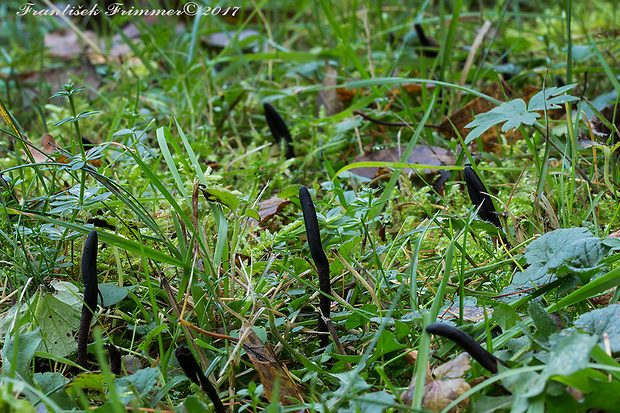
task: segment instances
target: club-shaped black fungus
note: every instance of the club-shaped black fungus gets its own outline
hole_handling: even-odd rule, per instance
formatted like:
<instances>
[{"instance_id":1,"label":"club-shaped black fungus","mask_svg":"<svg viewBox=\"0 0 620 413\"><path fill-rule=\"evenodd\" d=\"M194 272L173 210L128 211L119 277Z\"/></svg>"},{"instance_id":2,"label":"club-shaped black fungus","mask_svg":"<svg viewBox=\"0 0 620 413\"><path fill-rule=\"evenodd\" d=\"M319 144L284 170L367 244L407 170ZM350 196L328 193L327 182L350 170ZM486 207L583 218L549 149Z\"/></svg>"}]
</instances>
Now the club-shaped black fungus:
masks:
<instances>
[{"instance_id":1,"label":"club-shaped black fungus","mask_svg":"<svg viewBox=\"0 0 620 413\"><path fill-rule=\"evenodd\" d=\"M175 349L175 355L186 376L193 382L198 385L201 386L213 403L215 411L218 413L225 413L226 410L222 402L216 389L204 374L201 368L188 347L184 346L180 346Z\"/></svg>"},{"instance_id":2,"label":"club-shaped black fungus","mask_svg":"<svg viewBox=\"0 0 620 413\"><path fill-rule=\"evenodd\" d=\"M78 348L77 352L78 358L78 364L85 368L87 364L87 345L91 322L97 305L98 290L97 269L97 260L98 238L97 232L93 229L89 234L84 245L81 263L81 269L84 287L84 291L82 313L78 333Z\"/></svg>"},{"instance_id":3,"label":"club-shaped black fungus","mask_svg":"<svg viewBox=\"0 0 620 413\"><path fill-rule=\"evenodd\" d=\"M294 150L292 144L292 140L289 129L282 118L273 106L269 103L263 103L265 118L270 130L276 141L279 145L284 139L285 153L287 159L295 158Z\"/></svg>"},{"instance_id":4,"label":"club-shaped black fungus","mask_svg":"<svg viewBox=\"0 0 620 413\"><path fill-rule=\"evenodd\" d=\"M462 348L485 368L494 374L498 371L497 363L501 363L506 367L506 363L502 360L496 357L486 350L468 334L452 326L442 323L431 323L426 327L426 331L431 334L438 335L450 339Z\"/></svg>"},{"instance_id":5,"label":"club-shaped black fungus","mask_svg":"<svg viewBox=\"0 0 620 413\"><path fill-rule=\"evenodd\" d=\"M497 214L491 198L486 187L484 185L479 177L471 166L466 166L464 172L465 180L469 196L474 206L477 208L481 205L478 214L484 220L489 222L498 228L503 228Z\"/></svg>"},{"instance_id":6,"label":"club-shaped black fungus","mask_svg":"<svg viewBox=\"0 0 620 413\"><path fill-rule=\"evenodd\" d=\"M308 243L311 255L317 269L319 281L319 286L321 291L319 307L324 317L329 319L330 315L330 298L324 294L331 295L331 283L329 271L329 263L322 247L319 228L315 208L310 195L306 187L302 186L299 191L299 197L304 219ZM318 325L318 332L328 332L328 327L319 314ZM329 340L327 335L321 335L321 347L327 346Z\"/></svg>"},{"instance_id":7,"label":"club-shaped black fungus","mask_svg":"<svg viewBox=\"0 0 620 413\"><path fill-rule=\"evenodd\" d=\"M122 360L122 354L120 349L111 343L107 345L110 363L110 369L113 374L119 375L121 374Z\"/></svg>"},{"instance_id":8,"label":"club-shaped black fungus","mask_svg":"<svg viewBox=\"0 0 620 413\"><path fill-rule=\"evenodd\" d=\"M419 24L415 24L414 27L420 41L420 44L426 48L438 48L439 46L435 41L428 38L425 33L421 25ZM435 50L424 50L423 53L425 56L432 57L436 57L439 53Z\"/></svg>"}]
</instances>

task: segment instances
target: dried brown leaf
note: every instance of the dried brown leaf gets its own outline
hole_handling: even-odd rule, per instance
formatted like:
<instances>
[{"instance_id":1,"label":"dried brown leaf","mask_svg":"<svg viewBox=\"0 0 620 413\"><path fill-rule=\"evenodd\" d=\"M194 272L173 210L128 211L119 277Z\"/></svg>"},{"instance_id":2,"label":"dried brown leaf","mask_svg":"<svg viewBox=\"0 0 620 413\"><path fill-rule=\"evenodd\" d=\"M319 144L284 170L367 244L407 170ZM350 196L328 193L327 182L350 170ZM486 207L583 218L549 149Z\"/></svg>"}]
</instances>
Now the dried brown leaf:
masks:
<instances>
[{"instance_id":1,"label":"dried brown leaf","mask_svg":"<svg viewBox=\"0 0 620 413\"><path fill-rule=\"evenodd\" d=\"M469 384L462 378L461 378L470 367L470 361L468 353L462 353L454 359L436 367L431 371L427 371L422 402L423 407L431 411L442 411L451 403L471 388ZM401 398L405 404L411 405L416 383L416 378L415 376L408 389L402 394ZM467 398L449 411L451 412L457 412L461 410L469 404L469 399Z\"/></svg>"},{"instance_id":2,"label":"dried brown leaf","mask_svg":"<svg viewBox=\"0 0 620 413\"><path fill-rule=\"evenodd\" d=\"M264 225L266 221L270 219L278 213L281 212L284 207L292 202L288 199L283 199L276 196L272 196L272 197L259 203L258 213L261 219L260 221L260 225Z\"/></svg>"},{"instance_id":3,"label":"dried brown leaf","mask_svg":"<svg viewBox=\"0 0 620 413\"><path fill-rule=\"evenodd\" d=\"M407 162L413 164L417 164L437 166L453 165L455 161L451 152L443 148L432 146L416 146L409 156ZM354 162L399 162L401 158L401 154L405 151L406 146L388 148L361 155L355 157ZM356 175L372 179L386 175L392 175L389 169L377 167L361 167L351 169L350 172ZM441 174L446 171L435 169L427 169L414 171L410 168L403 168L402 172L411 178L419 173L421 173L426 181L433 181L434 175Z\"/></svg>"},{"instance_id":4,"label":"dried brown leaf","mask_svg":"<svg viewBox=\"0 0 620 413\"><path fill-rule=\"evenodd\" d=\"M244 323L240 332L240 337L246 337L243 346L260 378L264 388L267 398L271 403L273 396L273 389L276 381L279 381L279 400L284 406L296 404L296 400L303 400L299 386L292 380L289 373L279 361L271 349L265 346L258 336L251 330L251 326Z\"/></svg>"},{"instance_id":5,"label":"dried brown leaf","mask_svg":"<svg viewBox=\"0 0 620 413\"><path fill-rule=\"evenodd\" d=\"M51 160L44 154L53 154L56 150L56 144L52 136L46 133L43 136L40 142L40 146L37 147L28 137L24 135L24 137L29 144L29 151L32 155L33 159L36 163L43 163ZM24 158L28 163L29 159L25 151L23 149L21 150L24 155Z\"/></svg>"},{"instance_id":6,"label":"dried brown leaf","mask_svg":"<svg viewBox=\"0 0 620 413\"><path fill-rule=\"evenodd\" d=\"M470 368L470 359L468 353L461 353L460 355L453 359L445 363L435 367L433 370L433 375L436 379L447 378L455 378L462 377Z\"/></svg>"},{"instance_id":7,"label":"dried brown leaf","mask_svg":"<svg viewBox=\"0 0 620 413\"><path fill-rule=\"evenodd\" d=\"M80 54L84 53L86 48L82 39L78 36L76 32L67 28L64 28L57 31L46 34L44 38L44 45L46 49L46 54L55 57L59 57L65 59L71 59ZM83 32L85 36L92 40L96 40L96 36L94 32L89 30Z\"/></svg>"},{"instance_id":8,"label":"dried brown leaf","mask_svg":"<svg viewBox=\"0 0 620 413\"><path fill-rule=\"evenodd\" d=\"M337 89L334 87L338 84L337 75L337 70L331 66L327 61L325 64L325 73L322 84L324 88L320 90L317 103L317 117L320 112L320 107L325 106L325 116L331 116L340 112L343 110L343 105L338 95Z\"/></svg>"},{"instance_id":9,"label":"dried brown leaf","mask_svg":"<svg viewBox=\"0 0 620 413\"><path fill-rule=\"evenodd\" d=\"M457 129L461 137L465 138L470 131L464 127L473 120L475 115L487 112L496 107L493 103L481 97L477 97L462 108L444 120L439 126L439 130L448 137L451 138L456 136L453 126ZM491 128L482 134L480 138L485 152L495 152L499 151L499 141L496 128ZM510 98L512 91L506 83L502 81L502 86L496 82L493 83L486 88L483 93L498 100L505 101L503 90ZM521 132L517 131L510 131L505 134L509 141L513 142L522 138Z\"/></svg>"},{"instance_id":10,"label":"dried brown leaf","mask_svg":"<svg viewBox=\"0 0 620 413\"><path fill-rule=\"evenodd\" d=\"M616 129L620 130L620 105L610 105L600 110L601 115L606 119L609 124L614 125ZM610 135L612 131L608 128L598 116L594 116L590 121L590 124L592 129L592 133L600 138L607 139ZM616 141L618 138L616 135ZM615 124L614 121L614 116L615 118Z\"/></svg>"},{"instance_id":11,"label":"dried brown leaf","mask_svg":"<svg viewBox=\"0 0 620 413\"><path fill-rule=\"evenodd\" d=\"M439 412L443 410L451 403L464 393L471 389L469 385L463 378L440 381L433 381L425 385L425 394L423 398L422 405L426 409ZM462 402L459 405L449 410L449 412L457 412L469 404L469 400L467 398Z\"/></svg>"}]
</instances>

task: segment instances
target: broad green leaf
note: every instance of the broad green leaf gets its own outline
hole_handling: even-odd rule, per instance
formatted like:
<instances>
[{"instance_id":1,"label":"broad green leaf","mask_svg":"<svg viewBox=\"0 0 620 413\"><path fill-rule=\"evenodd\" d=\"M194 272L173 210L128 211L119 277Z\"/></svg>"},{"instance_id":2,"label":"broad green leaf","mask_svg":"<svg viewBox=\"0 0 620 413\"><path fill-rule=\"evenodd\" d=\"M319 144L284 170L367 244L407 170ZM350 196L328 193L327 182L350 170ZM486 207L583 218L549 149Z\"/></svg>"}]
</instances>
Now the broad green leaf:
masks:
<instances>
[{"instance_id":1,"label":"broad green leaf","mask_svg":"<svg viewBox=\"0 0 620 413\"><path fill-rule=\"evenodd\" d=\"M56 291L53 293L46 293L42 296L37 308L36 319L40 327L43 340L39 347L39 351L45 351L64 358L77 349L77 344L74 337L74 333L79 327L82 304L81 295L78 289L74 284L67 282L53 280L52 285Z\"/></svg>"},{"instance_id":2,"label":"broad green leaf","mask_svg":"<svg viewBox=\"0 0 620 413\"><path fill-rule=\"evenodd\" d=\"M58 404L58 406L68 411L75 409L75 403L71 397L66 393L65 388L66 384L70 381L61 372L46 372L44 373L34 373L33 380L36 386L45 394ZM29 399L35 405L40 399L38 397Z\"/></svg>"},{"instance_id":3,"label":"broad green leaf","mask_svg":"<svg viewBox=\"0 0 620 413\"><path fill-rule=\"evenodd\" d=\"M227 190L223 189L207 188L201 188L202 191L206 199L210 202L218 202L222 204L227 206L231 211L235 212L240 201L238 197L231 192Z\"/></svg>"},{"instance_id":4,"label":"broad green leaf","mask_svg":"<svg viewBox=\"0 0 620 413\"><path fill-rule=\"evenodd\" d=\"M494 309L492 314L492 318L496 321L502 330L504 332L516 325L520 318L516 311L510 306L504 303L499 303Z\"/></svg>"},{"instance_id":5,"label":"broad green leaf","mask_svg":"<svg viewBox=\"0 0 620 413\"><path fill-rule=\"evenodd\" d=\"M42 340L39 329L38 328L31 332L19 335L17 342L14 337L7 335L2 352L2 375L8 375L11 371L14 352L17 352L17 360L13 370L23 378L30 377L29 369L34 355Z\"/></svg>"},{"instance_id":6,"label":"broad green leaf","mask_svg":"<svg viewBox=\"0 0 620 413\"><path fill-rule=\"evenodd\" d=\"M117 393L120 399L125 405L129 405L136 396L143 398L149 394L155 387L158 381L160 374L160 370L157 368L147 368L139 370L132 375L115 379L115 384L117 388ZM134 389L139 394L135 395Z\"/></svg>"},{"instance_id":7,"label":"broad green leaf","mask_svg":"<svg viewBox=\"0 0 620 413\"><path fill-rule=\"evenodd\" d=\"M244 218L252 218L260 222L261 219L260 216L256 210L251 208L247 208L244 215Z\"/></svg>"},{"instance_id":8,"label":"broad green leaf","mask_svg":"<svg viewBox=\"0 0 620 413\"><path fill-rule=\"evenodd\" d=\"M115 284L111 283L104 283L98 285L99 291L103 299L102 307L107 307L111 306L121 301L127 296L128 292L126 287L121 287Z\"/></svg>"},{"instance_id":9,"label":"broad green leaf","mask_svg":"<svg viewBox=\"0 0 620 413\"><path fill-rule=\"evenodd\" d=\"M559 277L576 274L584 285L588 283L593 275L600 271L603 266L600 262L606 256L610 249L600 238L594 237L587 228L570 228L568 229L560 229L547 233L529 244L524 255L529 266L523 271L516 274L509 286L502 291L503 295L516 291L551 282ZM520 297L515 295L507 297L506 301L512 301ZM571 281L566 277L567 282Z\"/></svg>"},{"instance_id":10,"label":"broad green leaf","mask_svg":"<svg viewBox=\"0 0 620 413\"><path fill-rule=\"evenodd\" d=\"M376 392L371 392L361 396L355 400L350 400L350 407L353 411L363 413L372 413L385 410L384 409L388 406L393 404L395 400L395 396L384 391L380 391Z\"/></svg>"},{"instance_id":11,"label":"broad green leaf","mask_svg":"<svg viewBox=\"0 0 620 413\"><path fill-rule=\"evenodd\" d=\"M527 371L505 377L502 381L503 386L512 393L513 399L510 411L514 413L517 413L526 411L529 405L528 398L541 393L544 389L546 381L541 381L540 376L541 375L533 371Z\"/></svg>"},{"instance_id":12,"label":"broad green leaf","mask_svg":"<svg viewBox=\"0 0 620 413\"><path fill-rule=\"evenodd\" d=\"M592 411L619 412L618 406L620 405L620 382L609 382L601 381L596 383L592 393L586 395L585 400L580 407L585 411Z\"/></svg>"},{"instance_id":13,"label":"broad green leaf","mask_svg":"<svg viewBox=\"0 0 620 413\"><path fill-rule=\"evenodd\" d=\"M192 394L191 394L186 397L181 406L183 410L179 409L180 411L195 412L204 412L208 411L206 406L199 398Z\"/></svg>"},{"instance_id":14,"label":"broad green leaf","mask_svg":"<svg viewBox=\"0 0 620 413\"><path fill-rule=\"evenodd\" d=\"M606 332L608 335L612 354L616 354L620 352L620 304L616 304L603 308L594 310L582 315L575 321L574 326L588 333L598 335L601 347L605 348L603 336Z\"/></svg>"},{"instance_id":15,"label":"broad green leaf","mask_svg":"<svg viewBox=\"0 0 620 413\"><path fill-rule=\"evenodd\" d=\"M586 368L589 362L592 349L597 344L598 338L587 334L582 334L575 331L570 331L555 337L556 341L553 346L549 358L548 362L542 373L551 376L555 375L568 376Z\"/></svg>"},{"instance_id":16,"label":"broad green leaf","mask_svg":"<svg viewBox=\"0 0 620 413\"><path fill-rule=\"evenodd\" d=\"M405 348L406 346L396 341L394 334L390 331L384 330L381 335L379 340L377 344L377 355L385 354Z\"/></svg>"},{"instance_id":17,"label":"broad green leaf","mask_svg":"<svg viewBox=\"0 0 620 413\"><path fill-rule=\"evenodd\" d=\"M92 395L93 392L97 393L102 396L106 394L104 388L104 378L102 372L87 372L79 375L71 380L71 383L67 387L67 393L71 396L75 397L79 394L78 389L81 389L84 393Z\"/></svg>"}]
</instances>

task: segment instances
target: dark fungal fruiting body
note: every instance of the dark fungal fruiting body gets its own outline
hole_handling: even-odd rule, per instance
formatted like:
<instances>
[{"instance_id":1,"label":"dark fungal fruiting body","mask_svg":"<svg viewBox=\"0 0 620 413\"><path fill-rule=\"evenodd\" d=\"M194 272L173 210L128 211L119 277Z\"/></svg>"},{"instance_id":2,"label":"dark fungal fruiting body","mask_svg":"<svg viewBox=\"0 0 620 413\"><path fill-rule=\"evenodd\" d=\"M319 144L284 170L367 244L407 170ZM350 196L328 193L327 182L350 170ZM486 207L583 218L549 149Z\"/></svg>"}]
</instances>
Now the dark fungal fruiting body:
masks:
<instances>
[{"instance_id":1,"label":"dark fungal fruiting body","mask_svg":"<svg viewBox=\"0 0 620 413\"><path fill-rule=\"evenodd\" d=\"M423 55L429 57L436 57L438 54L439 44L435 41L427 37L421 25L415 23L414 28L417 34L421 45L425 48L422 52Z\"/></svg>"},{"instance_id":2,"label":"dark fungal fruiting body","mask_svg":"<svg viewBox=\"0 0 620 413\"><path fill-rule=\"evenodd\" d=\"M442 323L431 323L426 327L426 331L430 334L438 335L449 339L453 341L462 348L485 368L494 374L497 373L498 369L497 364L500 363L506 366L506 363L502 360L496 357L486 350L468 334L450 325Z\"/></svg>"},{"instance_id":3,"label":"dark fungal fruiting body","mask_svg":"<svg viewBox=\"0 0 620 413\"><path fill-rule=\"evenodd\" d=\"M122 357L121 350L113 344L109 343L107 346L109 356L110 364L110 369L113 374L120 375L121 373L122 361Z\"/></svg>"},{"instance_id":4,"label":"dark fungal fruiting body","mask_svg":"<svg viewBox=\"0 0 620 413\"><path fill-rule=\"evenodd\" d=\"M319 287L321 292L319 308L321 313L318 319L318 332L329 332L328 327L323 318L329 319L330 315L330 300L328 296L331 292L331 283L329 271L329 263L322 247L319 228L315 208L308 190L305 186L299 188L299 198L303 214L308 243L311 255L317 269L319 281ZM321 335L321 347L327 346L329 340L327 335Z\"/></svg>"},{"instance_id":5,"label":"dark fungal fruiting body","mask_svg":"<svg viewBox=\"0 0 620 413\"><path fill-rule=\"evenodd\" d=\"M86 367L87 363L87 345L91 322L97 305L98 290L97 269L97 259L98 237L97 233L94 229L89 234L84 245L81 263L81 270L83 279L84 289L83 305L77 340L78 344L77 357L77 361L80 366Z\"/></svg>"},{"instance_id":6,"label":"dark fungal fruiting body","mask_svg":"<svg viewBox=\"0 0 620 413\"><path fill-rule=\"evenodd\" d=\"M286 159L290 159L295 157L294 150L292 144L292 138L289 130L281 116L271 104L265 102L263 105L265 117L270 130L276 141L279 145L284 140L285 154Z\"/></svg>"},{"instance_id":7,"label":"dark fungal fruiting body","mask_svg":"<svg viewBox=\"0 0 620 413\"><path fill-rule=\"evenodd\" d=\"M471 166L466 166L464 169L464 175L469 197L476 208L480 207L478 214L482 219L491 223L496 227L501 229L502 227L491 198L486 187Z\"/></svg>"},{"instance_id":8,"label":"dark fungal fruiting body","mask_svg":"<svg viewBox=\"0 0 620 413\"><path fill-rule=\"evenodd\" d=\"M175 349L175 355L186 376L193 382L198 385L201 386L213 403L215 412L220 413L225 413L226 410L222 402L216 389L204 374L201 368L188 347L184 346L180 346Z\"/></svg>"}]
</instances>

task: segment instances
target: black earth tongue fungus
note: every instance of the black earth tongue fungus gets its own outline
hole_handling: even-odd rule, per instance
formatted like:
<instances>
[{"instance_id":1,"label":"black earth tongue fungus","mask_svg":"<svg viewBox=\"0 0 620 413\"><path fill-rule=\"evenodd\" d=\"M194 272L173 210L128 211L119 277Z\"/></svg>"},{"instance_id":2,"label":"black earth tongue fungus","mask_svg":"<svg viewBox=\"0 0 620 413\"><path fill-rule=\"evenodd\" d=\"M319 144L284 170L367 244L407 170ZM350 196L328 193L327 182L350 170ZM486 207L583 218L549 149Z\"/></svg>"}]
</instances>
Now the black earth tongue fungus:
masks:
<instances>
[{"instance_id":1,"label":"black earth tongue fungus","mask_svg":"<svg viewBox=\"0 0 620 413\"><path fill-rule=\"evenodd\" d=\"M175 355L186 376L193 382L198 385L201 386L213 403L215 412L220 413L225 413L226 411L225 407L222 402L216 389L204 374L201 368L188 347L184 346L180 346L175 349Z\"/></svg>"},{"instance_id":2,"label":"black earth tongue fungus","mask_svg":"<svg viewBox=\"0 0 620 413\"><path fill-rule=\"evenodd\" d=\"M113 374L117 375L121 375L122 359L122 354L120 349L111 343L107 345L110 363L110 369Z\"/></svg>"},{"instance_id":3,"label":"black earth tongue fungus","mask_svg":"<svg viewBox=\"0 0 620 413\"><path fill-rule=\"evenodd\" d=\"M464 170L465 181L470 199L476 208L482 205L477 214L484 220L489 222L501 230L502 226L497 214L491 198L486 187L471 166L466 166Z\"/></svg>"},{"instance_id":4,"label":"black earth tongue fungus","mask_svg":"<svg viewBox=\"0 0 620 413\"><path fill-rule=\"evenodd\" d=\"M302 185L299 190L299 197L304 219L305 226L309 248L313 260L316 266L318 274L320 291L320 312L318 320L318 331L327 333L329 330L322 317L329 319L331 299L327 296L331 294L331 283L329 269L329 263L322 247L318 222L314 205L308 189ZM321 336L321 347L325 347L329 343L329 338L326 334Z\"/></svg>"},{"instance_id":5,"label":"black earth tongue fungus","mask_svg":"<svg viewBox=\"0 0 620 413\"><path fill-rule=\"evenodd\" d=\"M442 323L431 323L426 327L426 331L430 334L438 335L450 339L462 348L472 357L482 365L486 369L490 371L491 373L496 374L498 370L497 364L500 363L506 366L506 363L502 360L496 357L486 350L476 341L466 333L455 327Z\"/></svg>"},{"instance_id":6,"label":"black earth tongue fungus","mask_svg":"<svg viewBox=\"0 0 620 413\"><path fill-rule=\"evenodd\" d=\"M294 150L292 144L292 138L289 130L281 116L271 104L265 102L263 105L265 117L270 130L276 141L279 145L284 139L285 153L285 158L290 159L295 157Z\"/></svg>"},{"instance_id":7,"label":"black earth tongue fungus","mask_svg":"<svg viewBox=\"0 0 620 413\"><path fill-rule=\"evenodd\" d=\"M415 23L414 28L418 36L421 45L428 49L423 50L422 53L424 56L431 57L435 57L438 55L438 51L433 49L439 49L439 44L434 40L427 37L421 25Z\"/></svg>"},{"instance_id":8,"label":"black earth tongue fungus","mask_svg":"<svg viewBox=\"0 0 620 413\"><path fill-rule=\"evenodd\" d=\"M87 346L90 329L90 325L97 305L98 290L97 269L97 260L98 238L97 232L93 229L89 234L84 245L81 263L81 270L83 279L84 289L83 305L77 340L78 344L77 357L78 355L77 363L86 369L87 363Z\"/></svg>"}]
</instances>

